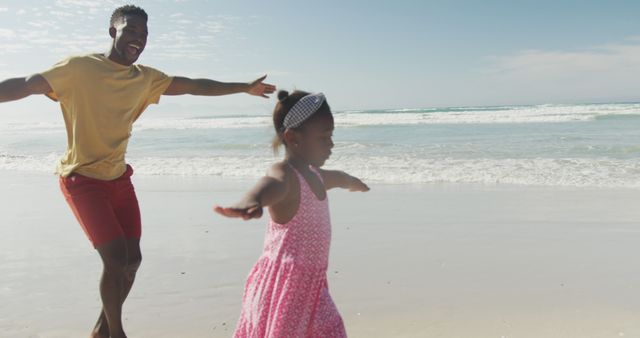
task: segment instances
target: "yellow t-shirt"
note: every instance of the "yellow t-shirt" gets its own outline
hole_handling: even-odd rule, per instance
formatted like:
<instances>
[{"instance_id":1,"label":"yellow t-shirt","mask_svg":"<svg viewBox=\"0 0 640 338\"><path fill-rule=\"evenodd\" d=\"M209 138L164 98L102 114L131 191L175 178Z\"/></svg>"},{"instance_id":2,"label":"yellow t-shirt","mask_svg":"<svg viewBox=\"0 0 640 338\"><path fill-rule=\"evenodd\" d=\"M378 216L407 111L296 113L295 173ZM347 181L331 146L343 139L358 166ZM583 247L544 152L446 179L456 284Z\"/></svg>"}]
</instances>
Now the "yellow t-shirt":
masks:
<instances>
[{"instance_id":1,"label":"yellow t-shirt","mask_svg":"<svg viewBox=\"0 0 640 338\"><path fill-rule=\"evenodd\" d=\"M60 104L66 126L68 142L67 150L56 169L58 174L65 177L73 172L93 178L104 180L112 180L122 175L126 171L125 154L133 123L150 104L158 103L161 95L170 84L173 78L155 69L140 65L124 66L110 60L101 54L71 57L58 63L48 70L40 74L47 80L53 91L46 95Z\"/></svg>"}]
</instances>

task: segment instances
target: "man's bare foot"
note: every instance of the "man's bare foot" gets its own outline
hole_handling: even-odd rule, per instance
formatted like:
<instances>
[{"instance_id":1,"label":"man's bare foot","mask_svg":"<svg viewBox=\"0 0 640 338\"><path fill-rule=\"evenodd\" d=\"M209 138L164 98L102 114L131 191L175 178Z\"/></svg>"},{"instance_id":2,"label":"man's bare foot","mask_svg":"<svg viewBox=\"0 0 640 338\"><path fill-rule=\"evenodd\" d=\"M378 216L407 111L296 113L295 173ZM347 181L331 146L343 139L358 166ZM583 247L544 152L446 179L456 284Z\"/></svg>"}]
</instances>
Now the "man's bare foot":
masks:
<instances>
[{"instance_id":1,"label":"man's bare foot","mask_svg":"<svg viewBox=\"0 0 640 338\"><path fill-rule=\"evenodd\" d=\"M102 310L97 321L90 336L90 338L110 338L109 329L107 322L106 317L103 311Z\"/></svg>"},{"instance_id":2,"label":"man's bare foot","mask_svg":"<svg viewBox=\"0 0 640 338\"><path fill-rule=\"evenodd\" d=\"M108 332L106 333L101 332L97 331L93 331L89 337L92 338L110 338Z\"/></svg>"},{"instance_id":3,"label":"man's bare foot","mask_svg":"<svg viewBox=\"0 0 640 338\"><path fill-rule=\"evenodd\" d=\"M111 334L111 338L127 338L126 334L123 332L121 332L117 334Z\"/></svg>"}]
</instances>

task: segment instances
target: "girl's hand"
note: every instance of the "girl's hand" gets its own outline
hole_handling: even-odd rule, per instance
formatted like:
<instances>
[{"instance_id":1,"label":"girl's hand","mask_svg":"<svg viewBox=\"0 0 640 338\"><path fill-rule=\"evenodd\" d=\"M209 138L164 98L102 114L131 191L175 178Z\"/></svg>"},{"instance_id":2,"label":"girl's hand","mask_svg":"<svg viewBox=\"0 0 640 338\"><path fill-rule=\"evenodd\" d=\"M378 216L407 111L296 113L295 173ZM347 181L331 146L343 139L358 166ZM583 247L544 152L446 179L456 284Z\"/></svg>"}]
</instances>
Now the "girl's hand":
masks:
<instances>
[{"instance_id":1,"label":"girl's hand","mask_svg":"<svg viewBox=\"0 0 640 338\"><path fill-rule=\"evenodd\" d=\"M252 203L250 204L241 204L232 207L228 207L214 206L213 210L218 213L224 216L234 218L242 218L243 220L247 220L255 218L260 218L263 213L263 208L257 203Z\"/></svg>"},{"instance_id":2,"label":"girl's hand","mask_svg":"<svg viewBox=\"0 0 640 338\"><path fill-rule=\"evenodd\" d=\"M358 178L351 176L350 177L350 181L348 186L348 190L352 192L365 192L370 190L370 188Z\"/></svg>"}]
</instances>

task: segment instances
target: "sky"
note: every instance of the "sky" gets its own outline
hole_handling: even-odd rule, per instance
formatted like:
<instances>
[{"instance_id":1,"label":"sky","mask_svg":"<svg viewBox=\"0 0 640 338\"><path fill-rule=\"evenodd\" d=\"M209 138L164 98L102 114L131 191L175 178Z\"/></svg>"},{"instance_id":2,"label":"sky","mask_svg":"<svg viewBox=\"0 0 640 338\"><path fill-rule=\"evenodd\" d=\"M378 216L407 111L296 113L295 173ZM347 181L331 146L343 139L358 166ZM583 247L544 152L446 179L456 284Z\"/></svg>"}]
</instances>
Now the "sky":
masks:
<instances>
[{"instance_id":1,"label":"sky","mask_svg":"<svg viewBox=\"0 0 640 338\"><path fill-rule=\"evenodd\" d=\"M110 45L108 30L110 13L119 5L130 3L143 7L149 14L149 42L138 62L174 75L229 81L249 81L267 73L268 81L286 90L324 91L333 110L390 109L505 105L619 102L640 102L640 1L562 0L512 1L401 1L328 0L322 1L248 1L166 0L131 1L105 0L0 0L0 79L28 75L45 70L65 56L107 51ZM183 113L191 115L271 113L276 98L264 99L242 95L228 97L206 98L189 96L164 98L156 110L161 114ZM45 98L30 98L19 103L4 104L0 109L24 112L57 110Z\"/></svg>"}]
</instances>

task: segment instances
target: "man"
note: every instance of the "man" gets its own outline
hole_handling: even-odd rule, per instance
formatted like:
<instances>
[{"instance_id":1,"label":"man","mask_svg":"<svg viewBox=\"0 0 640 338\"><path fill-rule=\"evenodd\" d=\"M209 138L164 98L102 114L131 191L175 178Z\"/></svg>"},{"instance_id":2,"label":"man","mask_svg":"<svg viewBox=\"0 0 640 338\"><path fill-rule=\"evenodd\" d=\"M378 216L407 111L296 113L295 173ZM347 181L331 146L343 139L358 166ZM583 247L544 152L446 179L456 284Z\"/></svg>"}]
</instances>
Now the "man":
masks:
<instances>
[{"instance_id":1,"label":"man","mask_svg":"<svg viewBox=\"0 0 640 338\"><path fill-rule=\"evenodd\" d=\"M34 94L43 94L60 103L68 135L68 147L57 168L62 192L83 229L102 259L103 267L100 289L103 308L90 337L98 338L126 338L122 325L122 306L132 286L141 258L139 241L141 236L140 213L136 196L130 178L134 170L127 165L124 158L132 125L149 104L158 103L161 95L181 95L185 94L214 96L245 92L252 95L266 97L275 91L274 85L262 83L266 76L249 83L224 83L206 79L191 79L183 77L170 77L155 69L135 64L147 44L147 14L139 7L128 5L116 9L112 14L109 31L113 43L109 52L69 58L42 73L23 78L15 78L0 82L0 102L18 100Z\"/></svg>"}]
</instances>

